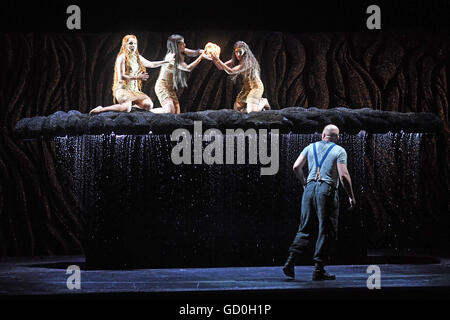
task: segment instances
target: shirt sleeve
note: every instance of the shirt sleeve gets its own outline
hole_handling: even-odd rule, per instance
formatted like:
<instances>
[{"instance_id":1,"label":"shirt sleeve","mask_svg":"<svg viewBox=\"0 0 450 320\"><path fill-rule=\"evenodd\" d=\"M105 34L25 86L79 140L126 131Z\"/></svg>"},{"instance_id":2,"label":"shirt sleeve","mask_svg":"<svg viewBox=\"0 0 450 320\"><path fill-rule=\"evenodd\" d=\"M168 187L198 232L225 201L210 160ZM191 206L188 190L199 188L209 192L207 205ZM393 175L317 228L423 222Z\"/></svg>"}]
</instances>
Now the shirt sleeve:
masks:
<instances>
[{"instance_id":1,"label":"shirt sleeve","mask_svg":"<svg viewBox=\"0 0 450 320\"><path fill-rule=\"evenodd\" d=\"M347 164L347 154L345 150L346 149L341 148L341 150L338 155L337 159L337 163L346 164Z\"/></svg>"},{"instance_id":2,"label":"shirt sleeve","mask_svg":"<svg viewBox=\"0 0 450 320\"><path fill-rule=\"evenodd\" d=\"M301 155L302 155L307 158L308 156L308 151L311 145L307 145L309 146L305 147L301 153Z\"/></svg>"}]
</instances>

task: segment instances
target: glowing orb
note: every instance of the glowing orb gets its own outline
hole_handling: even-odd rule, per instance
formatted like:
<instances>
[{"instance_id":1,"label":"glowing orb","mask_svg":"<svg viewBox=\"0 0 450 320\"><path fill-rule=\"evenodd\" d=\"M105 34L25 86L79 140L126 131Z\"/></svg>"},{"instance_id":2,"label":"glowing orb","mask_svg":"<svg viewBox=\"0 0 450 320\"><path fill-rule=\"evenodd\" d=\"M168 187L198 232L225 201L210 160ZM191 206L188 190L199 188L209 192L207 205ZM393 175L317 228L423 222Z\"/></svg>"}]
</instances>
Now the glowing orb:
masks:
<instances>
[{"instance_id":1,"label":"glowing orb","mask_svg":"<svg viewBox=\"0 0 450 320\"><path fill-rule=\"evenodd\" d=\"M212 53L216 53L215 54L218 58L220 55L221 48L217 45L213 43L209 42L208 42L205 47L204 52L207 55L211 56Z\"/></svg>"}]
</instances>

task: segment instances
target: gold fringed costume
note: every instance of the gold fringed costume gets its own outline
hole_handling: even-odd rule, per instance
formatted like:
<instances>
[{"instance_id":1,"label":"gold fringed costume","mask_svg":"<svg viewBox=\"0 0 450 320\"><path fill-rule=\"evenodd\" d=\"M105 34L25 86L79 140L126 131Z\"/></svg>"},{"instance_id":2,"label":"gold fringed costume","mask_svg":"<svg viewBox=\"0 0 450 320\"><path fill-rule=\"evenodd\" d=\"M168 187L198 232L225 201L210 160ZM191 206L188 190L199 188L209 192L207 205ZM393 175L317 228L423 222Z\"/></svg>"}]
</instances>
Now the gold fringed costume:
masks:
<instances>
[{"instance_id":1,"label":"gold fringed costume","mask_svg":"<svg viewBox=\"0 0 450 320\"><path fill-rule=\"evenodd\" d=\"M260 78L256 76L251 78L248 74L245 74L243 78L244 85L243 87L237 96L236 101L241 107L236 110L241 111L246 110L246 104L249 103L259 104L261 100L264 90L264 86Z\"/></svg>"},{"instance_id":2,"label":"gold fringed costume","mask_svg":"<svg viewBox=\"0 0 450 320\"><path fill-rule=\"evenodd\" d=\"M140 89L139 80L133 80L127 81L123 80L119 81L116 89L114 92L114 96L118 103L122 104L126 102L131 101L150 99L148 95L144 94ZM139 64L137 60L136 55L131 55L133 56L129 56L129 64L130 68L128 71L128 75L134 77L138 75L141 70Z\"/></svg>"},{"instance_id":3,"label":"gold fringed costume","mask_svg":"<svg viewBox=\"0 0 450 320\"><path fill-rule=\"evenodd\" d=\"M170 98L175 102L178 102L178 98L175 90L173 84L174 84L173 80L173 76L174 64L170 63L162 66L159 76L155 84L155 92L161 105L165 99Z\"/></svg>"}]
</instances>

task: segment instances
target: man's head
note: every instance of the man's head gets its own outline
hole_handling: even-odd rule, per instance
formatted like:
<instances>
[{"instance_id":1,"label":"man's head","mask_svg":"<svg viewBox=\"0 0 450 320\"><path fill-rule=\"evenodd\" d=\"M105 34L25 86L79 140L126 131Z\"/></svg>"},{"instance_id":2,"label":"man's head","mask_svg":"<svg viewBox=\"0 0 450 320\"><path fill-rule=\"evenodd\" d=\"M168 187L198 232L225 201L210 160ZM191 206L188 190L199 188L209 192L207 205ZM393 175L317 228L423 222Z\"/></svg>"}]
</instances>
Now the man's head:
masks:
<instances>
[{"instance_id":1,"label":"man's head","mask_svg":"<svg viewBox=\"0 0 450 320\"><path fill-rule=\"evenodd\" d=\"M324 127L322 134L322 140L324 140L333 142L337 142L339 135L339 128L336 126L332 124L330 124Z\"/></svg>"}]
</instances>

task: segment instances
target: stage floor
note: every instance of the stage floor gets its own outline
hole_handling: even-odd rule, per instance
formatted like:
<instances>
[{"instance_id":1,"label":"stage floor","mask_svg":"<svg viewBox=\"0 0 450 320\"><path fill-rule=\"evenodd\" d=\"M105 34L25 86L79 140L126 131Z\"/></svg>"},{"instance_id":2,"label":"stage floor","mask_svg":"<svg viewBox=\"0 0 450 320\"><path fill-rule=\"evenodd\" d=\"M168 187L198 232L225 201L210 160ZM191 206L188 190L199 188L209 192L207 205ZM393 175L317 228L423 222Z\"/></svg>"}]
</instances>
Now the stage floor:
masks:
<instances>
[{"instance_id":1,"label":"stage floor","mask_svg":"<svg viewBox=\"0 0 450 320\"><path fill-rule=\"evenodd\" d=\"M304 298L308 299L323 298L339 299L352 298L431 298L450 299L450 260L441 258L439 263L425 264L380 264L381 276L381 289L368 290L367 279L371 274L367 273L367 265L335 265L326 267L329 272L336 274L336 281L311 282L312 266L296 266L296 280L285 277L280 267L193 268L118 270L83 270L84 256L52 256L54 257L10 258L0 260L0 298L41 298L124 297L147 297L167 299L262 298L275 299ZM81 269L81 289L68 290L67 281L70 274L66 274L66 268L70 265L78 265Z\"/></svg>"}]
</instances>

